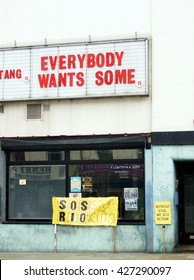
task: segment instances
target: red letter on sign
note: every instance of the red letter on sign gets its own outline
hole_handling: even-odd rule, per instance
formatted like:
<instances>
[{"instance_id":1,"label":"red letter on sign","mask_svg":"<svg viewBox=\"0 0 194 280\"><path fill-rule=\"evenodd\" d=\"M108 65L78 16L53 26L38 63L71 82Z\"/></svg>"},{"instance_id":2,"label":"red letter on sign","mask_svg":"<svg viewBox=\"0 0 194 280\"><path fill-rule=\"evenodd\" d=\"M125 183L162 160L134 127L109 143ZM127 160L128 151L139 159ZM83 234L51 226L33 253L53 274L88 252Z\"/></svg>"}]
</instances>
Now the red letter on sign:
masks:
<instances>
[{"instance_id":1,"label":"red letter on sign","mask_svg":"<svg viewBox=\"0 0 194 280\"><path fill-rule=\"evenodd\" d=\"M95 55L91 53L87 55L87 66L88 68L92 68L95 67Z\"/></svg>"},{"instance_id":2,"label":"red letter on sign","mask_svg":"<svg viewBox=\"0 0 194 280\"><path fill-rule=\"evenodd\" d=\"M95 80L96 85L101 86L103 83L103 72L101 71L97 71L95 77L96 75L96 82Z\"/></svg>"},{"instance_id":3,"label":"red letter on sign","mask_svg":"<svg viewBox=\"0 0 194 280\"><path fill-rule=\"evenodd\" d=\"M41 57L41 70L45 71L48 70L48 62L47 64L48 57Z\"/></svg>"},{"instance_id":4,"label":"red letter on sign","mask_svg":"<svg viewBox=\"0 0 194 280\"><path fill-rule=\"evenodd\" d=\"M51 68L53 70L57 69L56 68L57 60L57 56L52 56L54 57L50 56L49 57Z\"/></svg>"},{"instance_id":5,"label":"red letter on sign","mask_svg":"<svg viewBox=\"0 0 194 280\"><path fill-rule=\"evenodd\" d=\"M78 54L77 57L79 61L79 65L81 65L78 67L83 68L83 66L85 58L86 55L84 54L82 55Z\"/></svg>"},{"instance_id":6,"label":"red letter on sign","mask_svg":"<svg viewBox=\"0 0 194 280\"><path fill-rule=\"evenodd\" d=\"M135 79L135 72L134 74L135 70L136 69L128 69L128 84L134 84L135 82L134 77Z\"/></svg>"},{"instance_id":7,"label":"red letter on sign","mask_svg":"<svg viewBox=\"0 0 194 280\"><path fill-rule=\"evenodd\" d=\"M66 69L66 56L65 55L61 55L60 57L59 55L59 69Z\"/></svg>"},{"instance_id":8,"label":"red letter on sign","mask_svg":"<svg viewBox=\"0 0 194 280\"><path fill-rule=\"evenodd\" d=\"M118 66L121 66L122 64L122 60L124 53L124 51L119 52L121 53L117 52L115 52L115 56L116 56L118 62Z\"/></svg>"},{"instance_id":9,"label":"red letter on sign","mask_svg":"<svg viewBox=\"0 0 194 280\"><path fill-rule=\"evenodd\" d=\"M84 84L84 73L82 72L78 72L77 75L77 80L76 85L79 86L83 86Z\"/></svg>"},{"instance_id":10,"label":"red letter on sign","mask_svg":"<svg viewBox=\"0 0 194 280\"><path fill-rule=\"evenodd\" d=\"M47 88L48 87L49 75L50 74L41 74L43 75L39 74L38 73L38 77L39 83L41 88Z\"/></svg>"},{"instance_id":11,"label":"red letter on sign","mask_svg":"<svg viewBox=\"0 0 194 280\"><path fill-rule=\"evenodd\" d=\"M76 56L74 55L69 55L68 58L68 69L71 69L76 68L76 62L75 64L76 58Z\"/></svg>"},{"instance_id":12,"label":"red letter on sign","mask_svg":"<svg viewBox=\"0 0 194 280\"><path fill-rule=\"evenodd\" d=\"M113 72L111 70L107 70L105 73L105 75L104 80L107 85L111 85L113 82Z\"/></svg>"}]
</instances>

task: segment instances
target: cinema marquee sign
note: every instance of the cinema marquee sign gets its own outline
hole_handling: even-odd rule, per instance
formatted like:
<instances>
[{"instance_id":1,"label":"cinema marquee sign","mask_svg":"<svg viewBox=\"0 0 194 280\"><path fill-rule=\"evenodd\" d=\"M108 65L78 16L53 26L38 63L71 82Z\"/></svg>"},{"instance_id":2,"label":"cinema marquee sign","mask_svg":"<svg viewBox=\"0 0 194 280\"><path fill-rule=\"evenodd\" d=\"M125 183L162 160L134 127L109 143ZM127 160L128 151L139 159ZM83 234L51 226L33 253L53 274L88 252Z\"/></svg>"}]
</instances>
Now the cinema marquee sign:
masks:
<instances>
[{"instance_id":1,"label":"cinema marquee sign","mask_svg":"<svg viewBox=\"0 0 194 280\"><path fill-rule=\"evenodd\" d=\"M56 99L71 98L96 97L139 95L148 95L148 43L146 39L141 40L131 40L78 44L72 44L53 46L23 48L5 49L0 51L0 100Z\"/></svg>"}]
</instances>

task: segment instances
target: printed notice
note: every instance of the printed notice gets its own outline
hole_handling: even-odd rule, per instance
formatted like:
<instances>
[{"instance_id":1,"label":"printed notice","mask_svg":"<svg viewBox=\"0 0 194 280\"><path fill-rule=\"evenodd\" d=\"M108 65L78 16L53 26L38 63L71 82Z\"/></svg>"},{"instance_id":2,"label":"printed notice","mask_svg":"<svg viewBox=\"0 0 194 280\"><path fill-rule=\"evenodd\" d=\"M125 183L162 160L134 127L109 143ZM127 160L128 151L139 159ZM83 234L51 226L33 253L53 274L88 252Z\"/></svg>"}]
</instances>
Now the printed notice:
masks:
<instances>
[{"instance_id":1,"label":"printed notice","mask_svg":"<svg viewBox=\"0 0 194 280\"><path fill-rule=\"evenodd\" d=\"M70 178L70 184L71 192L73 193L77 193L75 192L80 193L81 191L81 177L79 176L74 176Z\"/></svg>"},{"instance_id":2,"label":"printed notice","mask_svg":"<svg viewBox=\"0 0 194 280\"><path fill-rule=\"evenodd\" d=\"M155 203L155 224L160 224L164 225L167 224L171 224L171 205L170 201L158 201L156 202Z\"/></svg>"}]
</instances>

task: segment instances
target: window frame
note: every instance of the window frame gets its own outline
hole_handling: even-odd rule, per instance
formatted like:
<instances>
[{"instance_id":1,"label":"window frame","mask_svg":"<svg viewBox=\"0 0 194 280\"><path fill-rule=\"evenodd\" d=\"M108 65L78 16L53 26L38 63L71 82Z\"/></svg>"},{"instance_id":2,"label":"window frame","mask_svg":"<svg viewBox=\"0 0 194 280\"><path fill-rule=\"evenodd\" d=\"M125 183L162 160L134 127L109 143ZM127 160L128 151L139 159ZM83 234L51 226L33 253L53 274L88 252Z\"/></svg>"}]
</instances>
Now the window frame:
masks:
<instances>
[{"instance_id":1,"label":"window frame","mask_svg":"<svg viewBox=\"0 0 194 280\"><path fill-rule=\"evenodd\" d=\"M6 152L6 206L5 219L5 223L17 224L21 223L22 224L51 224L52 222L52 216L51 219L18 219L20 218L16 219L9 218L9 210L10 212L9 205L9 167L12 166L27 166L36 165L40 166L51 165L65 165L65 161L63 160L51 161L53 160L31 161L27 161L23 160L15 161L15 162L10 160L10 155L12 152L16 152L16 150L14 150ZM33 150L29 150L25 149L24 150L20 150L20 152L33 152ZM51 151L56 152L56 150L46 150L44 151L53 152ZM39 150L35 149L34 152L36 152ZM66 165L65 168L66 170Z\"/></svg>"},{"instance_id":2,"label":"window frame","mask_svg":"<svg viewBox=\"0 0 194 280\"><path fill-rule=\"evenodd\" d=\"M118 224L123 225L135 225L133 224L141 225L145 225L145 164L144 155L145 149L143 146L135 145L132 147L119 146L115 147L110 145L107 146L102 148L100 147L88 146L87 149L85 147L81 147L70 149L65 148L63 149L47 149L45 147L44 151L53 152L58 152L63 151L65 155L64 159L60 160L34 161L14 161L16 162L10 160L10 156L11 152L21 151L22 152L30 152L43 151L42 149L38 150L39 149L15 149L17 150L12 149L11 151L6 151L6 213L5 222L7 223L38 224L52 224L52 217L49 219L10 219L9 216L9 166L18 165L57 165L61 164L66 166L66 193L69 197L70 189L70 182L69 165L76 164L108 164L132 164L139 163L143 164L143 196L144 216L144 220L130 220L118 219ZM77 150L103 150L112 149L142 149L142 159L113 159L85 160L74 160L70 159L70 152Z\"/></svg>"}]
</instances>

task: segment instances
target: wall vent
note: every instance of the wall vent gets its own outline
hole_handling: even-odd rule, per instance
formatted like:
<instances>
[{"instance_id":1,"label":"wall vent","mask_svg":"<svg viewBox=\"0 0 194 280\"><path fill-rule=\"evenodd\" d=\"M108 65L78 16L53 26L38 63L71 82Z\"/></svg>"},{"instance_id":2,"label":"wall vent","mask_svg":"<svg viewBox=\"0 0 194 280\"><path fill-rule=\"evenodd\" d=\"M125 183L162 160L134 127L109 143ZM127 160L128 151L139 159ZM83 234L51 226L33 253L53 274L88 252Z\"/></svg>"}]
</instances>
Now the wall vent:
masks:
<instances>
[{"instance_id":1,"label":"wall vent","mask_svg":"<svg viewBox=\"0 0 194 280\"><path fill-rule=\"evenodd\" d=\"M27 119L41 119L41 104L27 104Z\"/></svg>"}]
</instances>

